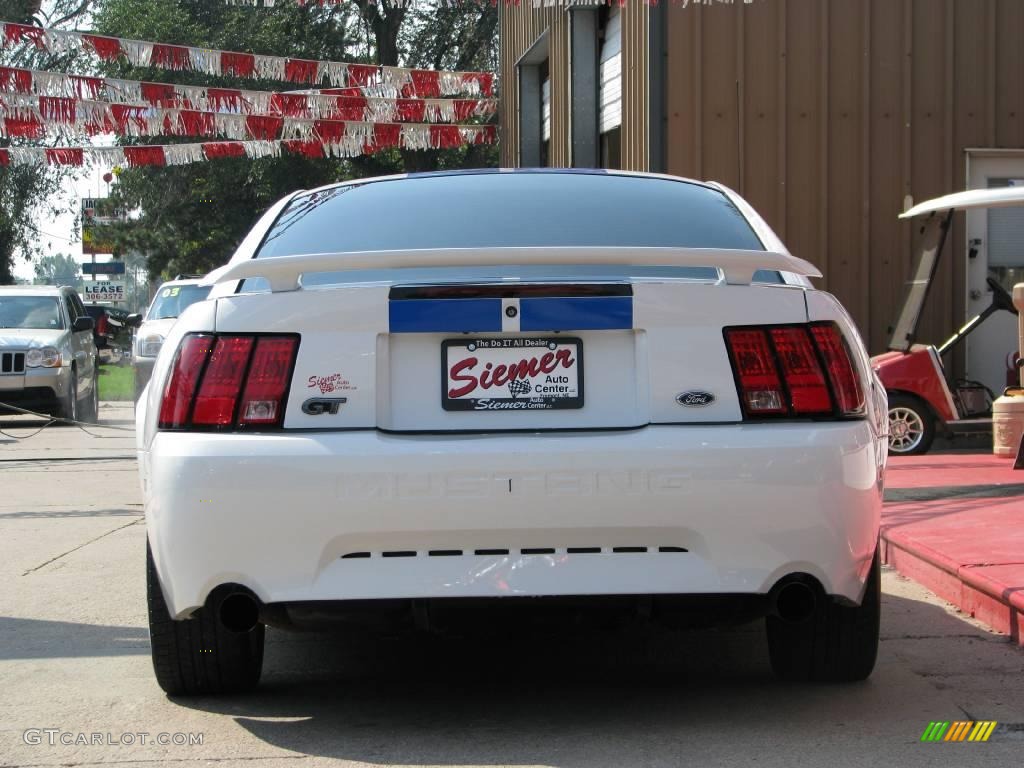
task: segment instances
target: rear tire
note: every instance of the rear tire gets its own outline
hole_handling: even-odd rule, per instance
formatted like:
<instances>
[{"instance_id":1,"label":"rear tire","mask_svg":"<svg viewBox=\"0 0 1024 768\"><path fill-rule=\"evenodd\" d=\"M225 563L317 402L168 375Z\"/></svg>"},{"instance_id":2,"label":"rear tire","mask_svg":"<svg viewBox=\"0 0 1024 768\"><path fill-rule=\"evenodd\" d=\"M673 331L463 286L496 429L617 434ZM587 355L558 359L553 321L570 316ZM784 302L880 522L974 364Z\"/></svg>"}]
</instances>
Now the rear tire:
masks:
<instances>
[{"instance_id":1,"label":"rear tire","mask_svg":"<svg viewBox=\"0 0 1024 768\"><path fill-rule=\"evenodd\" d=\"M779 678L792 681L851 682L865 680L871 673L876 663L880 625L880 559L876 552L860 607L843 606L826 597L821 598L811 616L802 621L787 621L775 616L768 616L766 622L770 658L773 671Z\"/></svg>"},{"instance_id":2,"label":"rear tire","mask_svg":"<svg viewBox=\"0 0 1024 768\"><path fill-rule=\"evenodd\" d=\"M231 632L216 619L221 600L213 594L205 606L193 613L191 618L179 621L170 617L158 579L150 548L147 541L147 598L152 660L158 685L169 695L190 695L231 693L251 690L258 684L261 673L265 639L265 626L261 624L246 632Z\"/></svg>"},{"instance_id":3,"label":"rear tire","mask_svg":"<svg viewBox=\"0 0 1024 768\"><path fill-rule=\"evenodd\" d=\"M928 407L916 397L898 394L894 394L889 397L888 415L889 423L889 455L917 455L927 453L933 442L936 430L935 419Z\"/></svg>"}]
</instances>

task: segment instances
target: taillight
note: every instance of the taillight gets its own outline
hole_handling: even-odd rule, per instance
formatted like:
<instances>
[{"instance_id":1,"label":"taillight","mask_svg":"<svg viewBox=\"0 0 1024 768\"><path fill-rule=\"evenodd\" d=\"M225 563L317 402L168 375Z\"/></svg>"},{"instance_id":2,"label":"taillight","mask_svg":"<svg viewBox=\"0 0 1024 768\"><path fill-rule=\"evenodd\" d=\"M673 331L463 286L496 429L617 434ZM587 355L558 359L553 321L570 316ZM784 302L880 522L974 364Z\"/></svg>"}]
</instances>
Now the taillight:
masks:
<instances>
[{"instance_id":1,"label":"taillight","mask_svg":"<svg viewBox=\"0 0 1024 768\"><path fill-rule=\"evenodd\" d=\"M225 429L255 426L280 426L283 420L285 401L298 345L296 336L190 334L185 337L175 358L161 404L159 424L160 429Z\"/></svg>"},{"instance_id":2,"label":"taillight","mask_svg":"<svg viewBox=\"0 0 1024 768\"><path fill-rule=\"evenodd\" d=\"M816 323L808 325L787 325L725 329L725 336L745 417L846 417L864 415L864 400L862 387L845 342L838 327L833 323Z\"/></svg>"},{"instance_id":3,"label":"taillight","mask_svg":"<svg viewBox=\"0 0 1024 768\"><path fill-rule=\"evenodd\" d=\"M861 382L852 364L847 346L837 326L831 323L822 323L811 326L818 347L824 359L837 400L840 412L846 415L863 414L865 409L865 399Z\"/></svg>"},{"instance_id":4,"label":"taillight","mask_svg":"<svg viewBox=\"0 0 1024 768\"><path fill-rule=\"evenodd\" d=\"M726 336L736 375L739 389L745 411L753 415L783 415L787 413L787 407L776 365L774 353L769 343L767 333L760 329L726 330Z\"/></svg>"}]
</instances>

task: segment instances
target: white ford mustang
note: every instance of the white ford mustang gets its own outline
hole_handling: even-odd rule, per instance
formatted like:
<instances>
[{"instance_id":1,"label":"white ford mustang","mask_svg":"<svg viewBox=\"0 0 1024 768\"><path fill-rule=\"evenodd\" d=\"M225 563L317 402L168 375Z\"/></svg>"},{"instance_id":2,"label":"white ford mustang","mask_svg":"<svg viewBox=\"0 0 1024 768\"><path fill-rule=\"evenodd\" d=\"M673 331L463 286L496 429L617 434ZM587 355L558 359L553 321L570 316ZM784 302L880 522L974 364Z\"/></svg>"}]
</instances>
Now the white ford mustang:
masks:
<instances>
[{"instance_id":1,"label":"white ford mustang","mask_svg":"<svg viewBox=\"0 0 1024 768\"><path fill-rule=\"evenodd\" d=\"M670 177L598 171L476 171L363 180L290 195L264 214L228 264L209 277L211 298L187 309L167 337L138 410L138 453L146 503L149 613L155 676L170 694L249 689L260 679L265 625L302 626L334 612L374 607L450 606L467 598L582 601L637 600L647 616L671 623L715 604L734 606L747 618L765 617L773 669L789 679L856 680L871 674L879 631L878 533L886 452L886 402L853 323L835 298L810 286L817 269L793 256L749 204L724 187Z\"/></svg>"}]
</instances>

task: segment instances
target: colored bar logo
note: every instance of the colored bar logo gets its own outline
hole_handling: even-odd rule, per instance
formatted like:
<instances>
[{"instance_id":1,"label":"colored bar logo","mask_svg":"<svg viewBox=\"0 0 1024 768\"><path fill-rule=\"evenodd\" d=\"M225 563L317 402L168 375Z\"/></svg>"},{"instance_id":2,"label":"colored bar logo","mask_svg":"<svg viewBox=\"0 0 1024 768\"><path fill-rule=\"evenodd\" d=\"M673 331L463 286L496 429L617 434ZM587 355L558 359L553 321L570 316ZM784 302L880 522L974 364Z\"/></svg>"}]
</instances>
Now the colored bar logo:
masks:
<instances>
[{"instance_id":1,"label":"colored bar logo","mask_svg":"<svg viewBox=\"0 0 1024 768\"><path fill-rule=\"evenodd\" d=\"M933 721L928 724L921 737L920 742L937 742L941 741L952 742L987 742L997 725L997 721Z\"/></svg>"}]
</instances>

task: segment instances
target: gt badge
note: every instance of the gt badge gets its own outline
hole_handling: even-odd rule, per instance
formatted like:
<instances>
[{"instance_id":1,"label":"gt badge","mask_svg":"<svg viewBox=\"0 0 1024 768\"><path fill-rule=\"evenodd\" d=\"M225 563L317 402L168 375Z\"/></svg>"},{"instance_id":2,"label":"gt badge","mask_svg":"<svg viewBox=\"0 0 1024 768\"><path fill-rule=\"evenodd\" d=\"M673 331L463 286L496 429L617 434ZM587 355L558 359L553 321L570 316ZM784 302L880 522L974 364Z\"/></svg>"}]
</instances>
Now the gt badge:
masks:
<instances>
[{"instance_id":1,"label":"gt badge","mask_svg":"<svg viewBox=\"0 0 1024 768\"><path fill-rule=\"evenodd\" d=\"M686 407L703 407L708 406L715 402L715 396L710 393L702 391L689 391L677 395L676 402L680 405Z\"/></svg>"},{"instance_id":2,"label":"gt badge","mask_svg":"<svg viewBox=\"0 0 1024 768\"><path fill-rule=\"evenodd\" d=\"M341 405L347 403L347 398L311 398L302 403L302 411L309 415L337 414Z\"/></svg>"}]
</instances>

